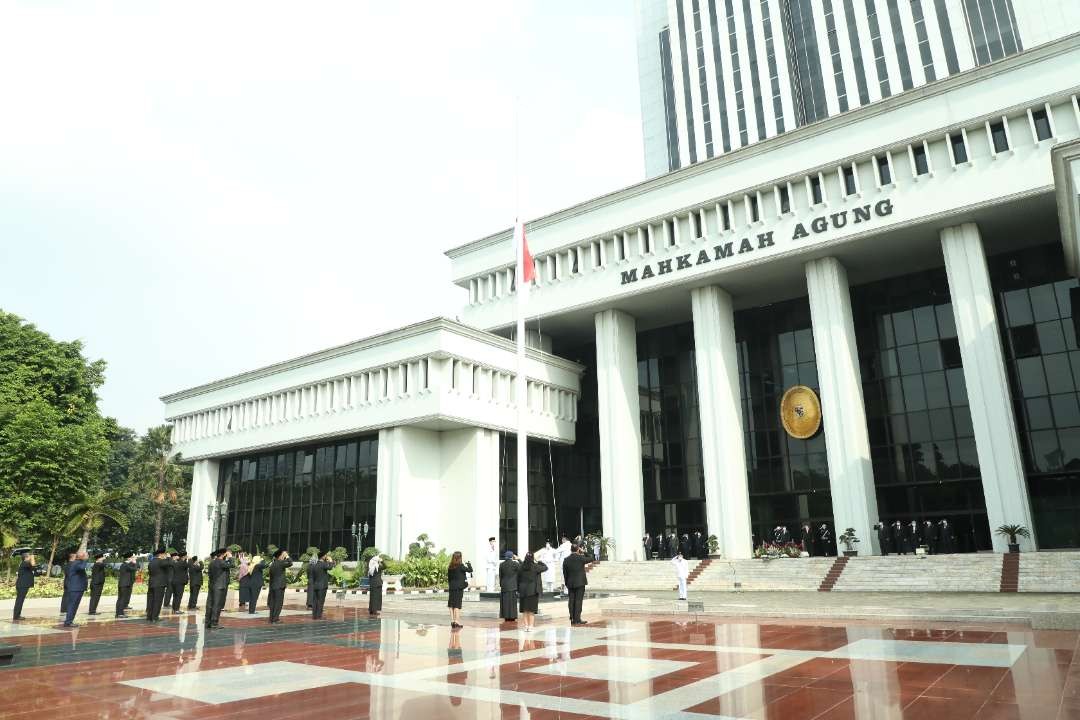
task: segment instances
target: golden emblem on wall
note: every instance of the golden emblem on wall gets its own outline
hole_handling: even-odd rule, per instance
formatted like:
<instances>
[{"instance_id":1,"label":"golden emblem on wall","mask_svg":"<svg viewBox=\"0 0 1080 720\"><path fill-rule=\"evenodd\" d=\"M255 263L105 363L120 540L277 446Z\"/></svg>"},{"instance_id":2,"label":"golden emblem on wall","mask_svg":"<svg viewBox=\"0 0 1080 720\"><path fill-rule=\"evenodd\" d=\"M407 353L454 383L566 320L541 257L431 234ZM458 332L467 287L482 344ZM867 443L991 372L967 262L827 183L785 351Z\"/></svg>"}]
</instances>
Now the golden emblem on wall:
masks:
<instances>
[{"instance_id":1,"label":"golden emblem on wall","mask_svg":"<svg viewBox=\"0 0 1080 720\"><path fill-rule=\"evenodd\" d=\"M790 436L797 439L807 439L816 434L821 425L822 416L819 398L811 388L800 385L789 387L782 397L780 405L780 414L783 427Z\"/></svg>"}]
</instances>

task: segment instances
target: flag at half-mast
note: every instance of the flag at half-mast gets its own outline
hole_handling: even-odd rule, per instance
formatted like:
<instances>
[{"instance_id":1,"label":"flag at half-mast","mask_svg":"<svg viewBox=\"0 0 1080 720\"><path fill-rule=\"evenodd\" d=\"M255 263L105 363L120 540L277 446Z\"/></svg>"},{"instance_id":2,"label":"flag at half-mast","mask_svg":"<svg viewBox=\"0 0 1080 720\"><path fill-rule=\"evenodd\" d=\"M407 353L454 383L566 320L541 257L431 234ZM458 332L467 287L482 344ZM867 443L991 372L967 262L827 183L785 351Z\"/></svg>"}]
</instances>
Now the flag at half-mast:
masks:
<instances>
[{"instance_id":1,"label":"flag at half-mast","mask_svg":"<svg viewBox=\"0 0 1080 720\"><path fill-rule=\"evenodd\" d=\"M526 236L524 223L518 222L515 229L516 242L520 245L516 249L522 265L520 269L519 275L526 285L531 284L536 276L535 265L535 261L529 250Z\"/></svg>"}]
</instances>

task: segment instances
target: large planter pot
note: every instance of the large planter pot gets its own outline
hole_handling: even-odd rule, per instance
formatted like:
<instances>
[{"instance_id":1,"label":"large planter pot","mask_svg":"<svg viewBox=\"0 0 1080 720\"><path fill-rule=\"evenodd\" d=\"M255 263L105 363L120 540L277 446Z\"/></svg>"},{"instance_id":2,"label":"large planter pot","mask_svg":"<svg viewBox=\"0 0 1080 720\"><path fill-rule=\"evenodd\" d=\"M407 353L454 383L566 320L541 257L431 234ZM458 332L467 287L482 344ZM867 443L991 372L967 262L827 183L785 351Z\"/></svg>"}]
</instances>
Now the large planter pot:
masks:
<instances>
[{"instance_id":1,"label":"large planter pot","mask_svg":"<svg viewBox=\"0 0 1080 720\"><path fill-rule=\"evenodd\" d=\"M856 550L844 550L842 554L846 557L853 557L858 556L858 551Z\"/></svg>"},{"instance_id":2,"label":"large planter pot","mask_svg":"<svg viewBox=\"0 0 1080 720\"><path fill-rule=\"evenodd\" d=\"M1008 546L1008 553L1020 553L1020 547L1018 543L1014 544L1010 543Z\"/></svg>"}]
</instances>

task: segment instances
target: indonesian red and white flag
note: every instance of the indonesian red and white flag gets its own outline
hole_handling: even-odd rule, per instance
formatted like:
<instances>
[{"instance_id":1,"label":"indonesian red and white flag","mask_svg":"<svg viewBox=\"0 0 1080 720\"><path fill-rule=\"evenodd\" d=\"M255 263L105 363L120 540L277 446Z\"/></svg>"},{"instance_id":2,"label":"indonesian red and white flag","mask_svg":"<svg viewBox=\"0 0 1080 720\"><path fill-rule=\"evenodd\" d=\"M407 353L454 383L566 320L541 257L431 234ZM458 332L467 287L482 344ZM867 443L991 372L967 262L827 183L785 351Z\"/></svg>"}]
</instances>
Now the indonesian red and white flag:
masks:
<instances>
[{"instance_id":1,"label":"indonesian red and white flag","mask_svg":"<svg viewBox=\"0 0 1080 720\"><path fill-rule=\"evenodd\" d=\"M514 249L519 252L517 256L522 265L520 273L520 276L525 284L531 284L536 276L535 265L534 259L530 252L528 247L524 224L519 222L515 230L516 242L520 244L520 250L517 248Z\"/></svg>"}]
</instances>

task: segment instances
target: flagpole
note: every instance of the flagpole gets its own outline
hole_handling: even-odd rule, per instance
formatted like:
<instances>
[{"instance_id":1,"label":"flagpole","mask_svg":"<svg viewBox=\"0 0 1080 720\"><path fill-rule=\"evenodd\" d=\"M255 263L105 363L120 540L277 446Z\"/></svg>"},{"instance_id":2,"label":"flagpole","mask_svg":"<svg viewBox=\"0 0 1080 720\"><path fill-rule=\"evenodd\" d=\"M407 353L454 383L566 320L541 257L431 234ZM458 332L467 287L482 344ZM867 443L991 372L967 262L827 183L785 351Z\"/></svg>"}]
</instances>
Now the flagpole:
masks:
<instances>
[{"instance_id":1,"label":"flagpole","mask_svg":"<svg viewBox=\"0 0 1080 720\"><path fill-rule=\"evenodd\" d=\"M525 367L525 297L529 288L524 278L524 228L522 222L516 220L514 231L516 259L516 324L517 364L515 381L516 385L517 425L516 457L517 473L516 483L517 491L517 554L523 557L529 550L529 514L527 472L527 379Z\"/></svg>"}]
</instances>

